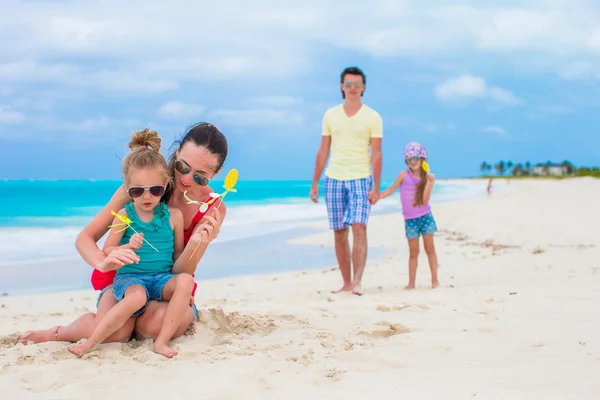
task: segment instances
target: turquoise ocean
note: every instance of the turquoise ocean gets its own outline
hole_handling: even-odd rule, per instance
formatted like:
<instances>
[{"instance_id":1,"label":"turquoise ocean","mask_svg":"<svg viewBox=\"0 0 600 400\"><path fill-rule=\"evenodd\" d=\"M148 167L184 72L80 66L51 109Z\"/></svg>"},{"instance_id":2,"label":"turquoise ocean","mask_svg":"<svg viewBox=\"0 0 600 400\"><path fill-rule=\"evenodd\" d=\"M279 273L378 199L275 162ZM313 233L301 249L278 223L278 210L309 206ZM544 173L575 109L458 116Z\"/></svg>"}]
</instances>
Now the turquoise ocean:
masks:
<instances>
[{"instance_id":1,"label":"turquoise ocean","mask_svg":"<svg viewBox=\"0 0 600 400\"><path fill-rule=\"evenodd\" d=\"M89 277L93 269L79 257L74 245L76 236L110 198L122 181L14 181L8 180L0 182L0 295L90 288ZM306 223L328 220L322 194L317 205L309 200L310 181L240 181L236 185L237 193L230 193L226 199L228 214L220 235L212 244L199 266L196 276L197 280L243 275L272 273L334 267L336 262L332 249L315 246L291 245L287 240L317 232L314 228L305 227ZM432 195L432 204L483 195L486 188L479 184L438 181ZM398 191L392 196L379 202L373 209L372 215L401 212ZM398 227L398 246L405 246L402 227ZM219 192L223 181L213 181L210 185ZM381 250L374 249L369 252L369 258L380 256ZM386 187L392 182L382 182L382 188Z\"/></svg>"}]
</instances>

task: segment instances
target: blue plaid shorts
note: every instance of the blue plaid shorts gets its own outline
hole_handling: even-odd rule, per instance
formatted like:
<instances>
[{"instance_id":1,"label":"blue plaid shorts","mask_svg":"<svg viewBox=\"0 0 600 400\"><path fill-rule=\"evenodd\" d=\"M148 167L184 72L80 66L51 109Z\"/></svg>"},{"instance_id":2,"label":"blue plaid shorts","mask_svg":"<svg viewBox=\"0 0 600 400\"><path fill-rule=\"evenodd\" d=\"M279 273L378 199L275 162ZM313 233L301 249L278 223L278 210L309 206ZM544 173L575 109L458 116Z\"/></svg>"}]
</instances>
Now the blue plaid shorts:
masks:
<instances>
[{"instance_id":1,"label":"blue plaid shorts","mask_svg":"<svg viewBox=\"0 0 600 400\"><path fill-rule=\"evenodd\" d=\"M337 180L325 176L324 181L324 194L329 222L330 229L339 230L356 223L366 225L370 214L371 205L368 199L368 194L372 187L373 180L371 176L364 178L353 180Z\"/></svg>"},{"instance_id":2,"label":"blue plaid shorts","mask_svg":"<svg viewBox=\"0 0 600 400\"><path fill-rule=\"evenodd\" d=\"M435 220L431 212L427 214L417 218L409 219L405 220L405 231L407 239L417 239L421 235L428 235L436 233L438 230Z\"/></svg>"}]
</instances>

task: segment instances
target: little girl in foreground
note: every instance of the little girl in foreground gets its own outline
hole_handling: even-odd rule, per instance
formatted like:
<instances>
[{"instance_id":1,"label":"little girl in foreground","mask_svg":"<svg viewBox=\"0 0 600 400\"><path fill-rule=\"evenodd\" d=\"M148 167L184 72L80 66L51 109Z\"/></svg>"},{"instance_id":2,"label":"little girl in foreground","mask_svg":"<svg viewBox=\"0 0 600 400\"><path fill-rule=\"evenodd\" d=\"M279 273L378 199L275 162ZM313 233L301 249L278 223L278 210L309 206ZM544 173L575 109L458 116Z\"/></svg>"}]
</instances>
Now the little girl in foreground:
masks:
<instances>
[{"instance_id":1,"label":"little girl in foreground","mask_svg":"<svg viewBox=\"0 0 600 400\"><path fill-rule=\"evenodd\" d=\"M180 210L170 208L160 200L170 182L170 176L165 159L159 152L161 140L156 132L148 130L134 133L129 146L133 151L125 158L123 167L124 185L133 202L126 205L124 209L118 210L118 214L128 217L135 232L129 227L120 232L125 226L115 226L111 228L103 249L106 255L119 248L127 248L135 250L140 259L137 263L118 266L113 286L114 297L118 302L105 316L88 339L84 343L67 346L70 352L80 357L90 351L125 324L130 317L140 315L144 312L146 303L150 300L163 300L169 302L162 323L161 330L154 344L154 351L170 358L178 353L168 346L188 307L194 279L188 274L172 274L173 263L183 251L183 216ZM113 224L118 225L122 222L115 217Z\"/></svg>"},{"instance_id":2,"label":"little girl in foreground","mask_svg":"<svg viewBox=\"0 0 600 400\"><path fill-rule=\"evenodd\" d=\"M401 172L393 184L387 189L382 192L380 198L389 197L400 185L400 195L403 215L405 220L405 230L409 248L409 282L405 289L414 289L419 252L419 236L423 236L424 247L428 257L431 273L432 287L436 289L439 285L437 273L438 269L437 257L435 251L433 235L438 230L429 203L430 197L434 184L434 175L426 173L422 166L422 162L427 159L427 152L420 143L412 142L405 146L404 157L408 169Z\"/></svg>"}]
</instances>

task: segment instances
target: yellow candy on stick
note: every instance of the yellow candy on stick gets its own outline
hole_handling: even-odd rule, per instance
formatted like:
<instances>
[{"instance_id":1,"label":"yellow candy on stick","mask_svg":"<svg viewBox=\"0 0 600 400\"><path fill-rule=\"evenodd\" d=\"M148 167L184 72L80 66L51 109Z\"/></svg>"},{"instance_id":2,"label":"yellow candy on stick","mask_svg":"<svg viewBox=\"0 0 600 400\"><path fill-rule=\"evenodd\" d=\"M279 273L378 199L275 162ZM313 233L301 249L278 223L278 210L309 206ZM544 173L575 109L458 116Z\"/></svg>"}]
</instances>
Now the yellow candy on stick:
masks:
<instances>
[{"instance_id":1,"label":"yellow candy on stick","mask_svg":"<svg viewBox=\"0 0 600 400\"><path fill-rule=\"evenodd\" d=\"M116 232L121 232L127 229L128 228L132 229L136 234L140 234L131 226L131 221L128 217L115 213L117 212L111 211L111 214L119 219L122 223L118 224L113 224L108 227L111 228L117 226L124 226L126 227ZM153 246L144 238L143 240L156 251L160 251Z\"/></svg>"},{"instance_id":2,"label":"yellow candy on stick","mask_svg":"<svg viewBox=\"0 0 600 400\"><path fill-rule=\"evenodd\" d=\"M423 160L422 165L423 170L427 173L429 173L430 169L429 164L428 165L427 161Z\"/></svg>"},{"instance_id":3,"label":"yellow candy on stick","mask_svg":"<svg viewBox=\"0 0 600 400\"><path fill-rule=\"evenodd\" d=\"M196 204L200 205L200 212L206 212L208 206L214 202L220 197L221 201L216 209L218 209L223 202L223 198L230 192L237 192L237 190L233 188L236 184L238 179L238 169L233 169L228 172L225 179L223 187L226 188L224 192L220 194L214 193L214 192L209 195L213 198L207 202L200 202L190 199L184 191L184 196L188 202L188 204ZM200 241L189 258L191 259L202 242Z\"/></svg>"}]
</instances>

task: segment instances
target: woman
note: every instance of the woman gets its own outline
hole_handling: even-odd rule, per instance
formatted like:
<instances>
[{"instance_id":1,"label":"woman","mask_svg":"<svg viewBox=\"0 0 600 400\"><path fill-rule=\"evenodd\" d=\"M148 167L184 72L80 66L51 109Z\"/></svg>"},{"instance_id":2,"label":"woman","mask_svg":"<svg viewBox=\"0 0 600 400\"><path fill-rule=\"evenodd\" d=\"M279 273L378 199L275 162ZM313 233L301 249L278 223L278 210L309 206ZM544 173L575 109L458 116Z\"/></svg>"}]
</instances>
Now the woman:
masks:
<instances>
[{"instance_id":1,"label":"woman","mask_svg":"<svg viewBox=\"0 0 600 400\"><path fill-rule=\"evenodd\" d=\"M194 274L197 266L211 241L217 237L226 212L225 203L200 214L197 204L187 204L184 194L195 200L206 201L213 190L207 185L220 171L227 156L228 146L225 136L213 124L201 123L191 127L179 142L176 150L170 157L169 166L174 184L165 194L162 200L172 207L180 209L183 215L185 229L184 238L185 248L180 257L187 261L186 272ZM92 283L95 289L100 290L96 313L86 313L67 326L57 326L46 330L28 331L18 340L22 343L33 342L61 341L76 342L91 335L97 324L116 303L111 287L115 274L114 265L120 266L137 261L137 256L131 249L120 249L105 256L96 243L104 236L113 220L112 211L118 211L131 201L124 187L120 187L101 211L82 231L76 239L76 248L86 262L95 268L92 274ZM160 301L149 301L143 314L137 317L131 317L123 327L103 342L122 342L129 341L133 334L137 339L157 338L168 302ZM188 311L185 318L172 338L178 338L185 333L193 321L197 312L194 304L194 296L197 285L194 283ZM216 206L220 201L212 203Z\"/></svg>"}]
</instances>

